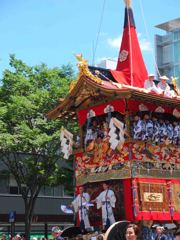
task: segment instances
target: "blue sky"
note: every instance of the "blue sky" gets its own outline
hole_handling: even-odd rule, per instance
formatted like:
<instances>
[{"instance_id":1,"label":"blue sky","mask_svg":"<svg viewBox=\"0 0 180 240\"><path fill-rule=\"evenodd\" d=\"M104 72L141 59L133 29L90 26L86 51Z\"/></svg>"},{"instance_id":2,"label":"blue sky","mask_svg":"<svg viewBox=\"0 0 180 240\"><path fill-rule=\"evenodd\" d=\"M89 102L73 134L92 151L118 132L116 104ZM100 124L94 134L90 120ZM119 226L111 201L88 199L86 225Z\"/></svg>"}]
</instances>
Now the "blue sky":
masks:
<instances>
[{"instance_id":1,"label":"blue sky","mask_svg":"<svg viewBox=\"0 0 180 240\"><path fill-rule=\"evenodd\" d=\"M4 69L9 67L9 54L15 54L18 59L21 59L29 65L33 66L41 63L45 63L50 67L59 66L70 63L76 68L76 61L73 54L78 53L82 53L85 59L88 59L90 65L92 64L93 54L93 49L95 45L99 28L104 0L0 0L0 31L1 35L0 40L0 76ZM148 72L154 72L154 65L152 55L154 44L154 35L166 33L154 27L155 25L180 17L180 0L133 0L132 3L136 26L137 31L139 38ZM106 0L105 3L104 13L95 56L96 63L105 58L116 58L118 55L120 40L123 31L124 13L124 4L123 0ZM144 22L141 8L143 11L145 20Z\"/></svg>"}]
</instances>

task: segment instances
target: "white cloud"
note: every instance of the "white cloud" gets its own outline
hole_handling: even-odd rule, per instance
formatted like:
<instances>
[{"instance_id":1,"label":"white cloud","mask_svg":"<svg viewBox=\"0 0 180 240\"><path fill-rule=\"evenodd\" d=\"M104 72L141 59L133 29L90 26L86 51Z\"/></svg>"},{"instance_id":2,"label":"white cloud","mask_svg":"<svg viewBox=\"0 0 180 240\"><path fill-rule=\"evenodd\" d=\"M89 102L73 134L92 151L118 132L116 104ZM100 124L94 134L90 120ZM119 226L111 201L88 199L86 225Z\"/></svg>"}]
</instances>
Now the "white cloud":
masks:
<instances>
[{"instance_id":1,"label":"white cloud","mask_svg":"<svg viewBox=\"0 0 180 240\"><path fill-rule=\"evenodd\" d=\"M152 51L151 43L146 39L144 38L142 38L142 34L140 33L137 34L138 37L140 46L142 51ZM121 43L122 39L122 36L122 35L115 38L108 38L107 41L110 46L114 48L118 48L119 50Z\"/></svg>"},{"instance_id":2,"label":"white cloud","mask_svg":"<svg viewBox=\"0 0 180 240\"><path fill-rule=\"evenodd\" d=\"M140 46L142 51L149 51L147 52L152 51L151 43L145 39L141 39L139 40Z\"/></svg>"},{"instance_id":3,"label":"white cloud","mask_svg":"<svg viewBox=\"0 0 180 240\"><path fill-rule=\"evenodd\" d=\"M108 38L107 41L109 45L115 48L118 48L119 50L121 43L122 39L122 35L121 35L116 38Z\"/></svg>"},{"instance_id":4,"label":"white cloud","mask_svg":"<svg viewBox=\"0 0 180 240\"><path fill-rule=\"evenodd\" d=\"M115 61L116 62L117 61L117 57L103 57L99 58L95 61L98 63L102 61L107 60Z\"/></svg>"}]
</instances>

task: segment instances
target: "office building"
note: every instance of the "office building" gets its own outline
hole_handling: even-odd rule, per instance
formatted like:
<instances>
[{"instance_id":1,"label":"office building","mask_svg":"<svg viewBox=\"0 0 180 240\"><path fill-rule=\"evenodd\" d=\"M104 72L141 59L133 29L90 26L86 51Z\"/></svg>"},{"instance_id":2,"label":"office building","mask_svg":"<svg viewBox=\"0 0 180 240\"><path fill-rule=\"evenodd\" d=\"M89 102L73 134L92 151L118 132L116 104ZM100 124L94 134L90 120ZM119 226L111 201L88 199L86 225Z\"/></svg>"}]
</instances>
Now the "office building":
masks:
<instances>
[{"instance_id":1,"label":"office building","mask_svg":"<svg viewBox=\"0 0 180 240\"><path fill-rule=\"evenodd\" d=\"M159 34L155 36L155 43L156 59L158 67L159 70L161 75L165 75L169 77L176 77L178 78L177 82L180 87L180 18L178 18L158 25L156 27L160 29L165 31L165 34L161 35L159 35Z\"/></svg>"}]
</instances>

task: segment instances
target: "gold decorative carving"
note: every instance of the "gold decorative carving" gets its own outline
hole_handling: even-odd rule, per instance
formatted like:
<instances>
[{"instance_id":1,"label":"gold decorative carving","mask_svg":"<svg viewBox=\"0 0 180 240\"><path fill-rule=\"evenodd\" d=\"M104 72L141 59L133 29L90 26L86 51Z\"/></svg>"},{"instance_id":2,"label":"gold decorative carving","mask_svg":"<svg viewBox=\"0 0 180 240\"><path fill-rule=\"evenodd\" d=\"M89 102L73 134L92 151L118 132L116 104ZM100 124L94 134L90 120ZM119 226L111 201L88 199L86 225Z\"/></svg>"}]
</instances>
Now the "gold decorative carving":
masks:
<instances>
[{"instance_id":1,"label":"gold decorative carving","mask_svg":"<svg viewBox=\"0 0 180 240\"><path fill-rule=\"evenodd\" d=\"M69 93L70 92L71 92L77 83L77 80L73 80L70 85Z\"/></svg>"},{"instance_id":2,"label":"gold decorative carving","mask_svg":"<svg viewBox=\"0 0 180 240\"><path fill-rule=\"evenodd\" d=\"M79 80L82 75L84 75L88 77L95 82L99 84L103 84L103 81L98 77L94 75L90 72L88 68L88 64L87 60L83 59L83 58L82 54L76 54L75 56L78 61L78 64L77 64L79 71L79 75L77 81Z\"/></svg>"},{"instance_id":3,"label":"gold decorative carving","mask_svg":"<svg viewBox=\"0 0 180 240\"><path fill-rule=\"evenodd\" d=\"M177 79L179 78L175 77L171 77L172 83L174 87L174 89L178 96L180 96L180 90L177 85Z\"/></svg>"}]
</instances>

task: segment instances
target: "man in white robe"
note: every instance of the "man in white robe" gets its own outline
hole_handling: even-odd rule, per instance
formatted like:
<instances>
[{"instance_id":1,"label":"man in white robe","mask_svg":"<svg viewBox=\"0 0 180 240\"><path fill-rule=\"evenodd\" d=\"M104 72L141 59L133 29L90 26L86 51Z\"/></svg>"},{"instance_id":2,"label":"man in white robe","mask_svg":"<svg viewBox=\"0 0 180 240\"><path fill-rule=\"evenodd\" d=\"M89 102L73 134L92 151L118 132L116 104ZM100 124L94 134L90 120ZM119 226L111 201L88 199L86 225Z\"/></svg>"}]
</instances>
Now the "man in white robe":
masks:
<instances>
[{"instance_id":1,"label":"man in white robe","mask_svg":"<svg viewBox=\"0 0 180 240\"><path fill-rule=\"evenodd\" d=\"M160 91L163 91L161 92L165 95L164 96L172 98L172 97L176 97L177 95L174 90L171 90L169 84L166 82L170 79L169 78L165 76L161 76L160 79L160 81L157 86Z\"/></svg>"},{"instance_id":2,"label":"man in white robe","mask_svg":"<svg viewBox=\"0 0 180 240\"><path fill-rule=\"evenodd\" d=\"M102 221L103 229L106 229L107 227L107 223L109 220L110 225L114 223L115 221L114 215L113 212L113 208L115 208L116 198L114 193L109 187L108 183L103 183L103 187L104 191L103 191L97 196L95 200L91 201L97 203L97 209L102 209Z\"/></svg>"},{"instance_id":3,"label":"man in white robe","mask_svg":"<svg viewBox=\"0 0 180 240\"><path fill-rule=\"evenodd\" d=\"M85 229L90 228L90 225L88 215L88 204L90 200L90 197L88 193L84 192L84 188L85 187L81 186L79 188L79 193L75 199L73 200L72 205L74 207L74 211L79 214L79 219L81 223L81 219L82 220L84 221Z\"/></svg>"},{"instance_id":4,"label":"man in white robe","mask_svg":"<svg viewBox=\"0 0 180 240\"><path fill-rule=\"evenodd\" d=\"M154 82L154 74L149 74L148 77L147 81L146 79L144 83L144 88L147 90L154 92L158 94L160 94L162 91L157 88Z\"/></svg>"}]
</instances>

